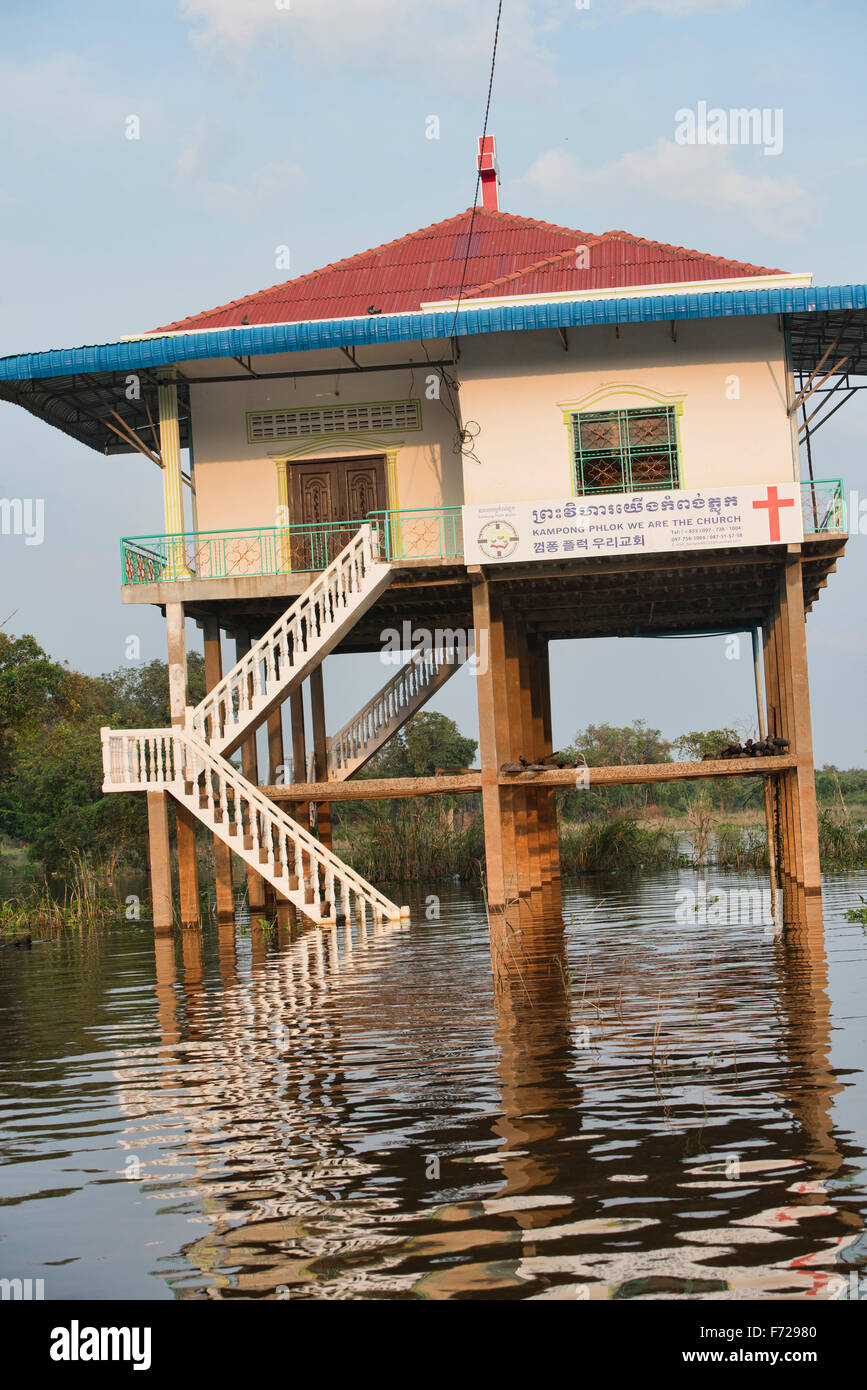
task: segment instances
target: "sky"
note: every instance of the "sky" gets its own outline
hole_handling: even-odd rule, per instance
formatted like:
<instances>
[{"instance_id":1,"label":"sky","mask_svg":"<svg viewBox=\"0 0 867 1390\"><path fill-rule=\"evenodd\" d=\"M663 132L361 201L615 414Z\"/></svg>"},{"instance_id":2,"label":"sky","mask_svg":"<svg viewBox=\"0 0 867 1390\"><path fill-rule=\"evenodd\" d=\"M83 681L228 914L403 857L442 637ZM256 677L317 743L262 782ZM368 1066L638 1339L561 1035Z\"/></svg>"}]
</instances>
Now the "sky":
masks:
<instances>
[{"instance_id":1,"label":"sky","mask_svg":"<svg viewBox=\"0 0 867 1390\"><path fill-rule=\"evenodd\" d=\"M253 292L287 277L275 268L275 248L289 246L293 276L457 213L472 203L497 4L490 0L152 0L146 6L4 0L0 17L0 119L7 136L0 161L0 355L113 340ZM612 228L838 284L866 281L863 76L867 7L857 0L504 0L489 130L497 136L503 210L599 233ZM0 497L44 498L45 536L41 546L0 534L0 623L9 634L32 633L51 655L92 673L124 665L130 635L138 636L142 660L165 656L164 624L158 610L120 603L119 538L163 530L160 475L138 456L102 457L11 405L0 403ZM755 703L749 643L733 660L721 638L698 641L613 640L551 647L555 742L563 744L588 723L646 721L669 738L693 728L754 725ZM867 547L858 533L807 623L816 763L867 766L863 608ZM708 107L766 107L778 138L753 146L677 144L678 111ZM867 493L863 444L867 408L857 396L815 438L816 476L844 478L847 494ZM331 658L325 675L330 724L337 728L384 679L373 658ZM473 677L461 671L431 703L475 734Z\"/></svg>"}]
</instances>

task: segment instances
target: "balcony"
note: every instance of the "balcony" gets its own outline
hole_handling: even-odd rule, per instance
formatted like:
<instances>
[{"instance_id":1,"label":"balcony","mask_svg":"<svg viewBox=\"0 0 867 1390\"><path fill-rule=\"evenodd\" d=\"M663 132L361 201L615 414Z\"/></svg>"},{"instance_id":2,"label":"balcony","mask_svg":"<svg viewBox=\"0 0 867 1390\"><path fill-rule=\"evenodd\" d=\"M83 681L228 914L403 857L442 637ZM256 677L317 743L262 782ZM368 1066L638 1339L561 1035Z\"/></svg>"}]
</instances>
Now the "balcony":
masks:
<instances>
[{"instance_id":1,"label":"balcony","mask_svg":"<svg viewBox=\"0 0 867 1390\"><path fill-rule=\"evenodd\" d=\"M126 586L151 584L177 578L214 579L239 579L318 572L325 568L348 542L360 524L356 521L167 535L130 536L121 540L122 583ZM377 529L382 557L389 561L462 561L464 552L461 507L445 507L373 512L365 519ZM801 483L804 533L806 537L845 533L846 525L843 480L835 479Z\"/></svg>"},{"instance_id":2,"label":"balcony","mask_svg":"<svg viewBox=\"0 0 867 1390\"><path fill-rule=\"evenodd\" d=\"M122 584L129 586L157 583L172 578L218 579L259 577L286 574L315 573L325 569L356 533L359 521L189 533L182 535L146 535L121 539ZM461 507L372 512L366 519L378 533L381 555L388 561L461 560L463 553Z\"/></svg>"}]
</instances>

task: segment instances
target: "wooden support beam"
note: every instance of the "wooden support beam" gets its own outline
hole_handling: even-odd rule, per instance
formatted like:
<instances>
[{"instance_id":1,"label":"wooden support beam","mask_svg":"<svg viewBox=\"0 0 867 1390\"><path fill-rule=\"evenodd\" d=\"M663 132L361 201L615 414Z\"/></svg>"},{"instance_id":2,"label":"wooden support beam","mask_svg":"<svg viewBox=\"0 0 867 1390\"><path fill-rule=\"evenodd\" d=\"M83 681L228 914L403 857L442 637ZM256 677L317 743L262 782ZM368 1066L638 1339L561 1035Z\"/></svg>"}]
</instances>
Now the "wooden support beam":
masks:
<instances>
[{"instance_id":1,"label":"wooden support beam","mask_svg":"<svg viewBox=\"0 0 867 1390\"><path fill-rule=\"evenodd\" d=\"M235 912L231 849L214 834L213 843L216 901L217 919L234 919ZM222 679L222 657L220 625L215 618L206 618L202 624L204 649L205 681L207 691L212 690Z\"/></svg>"}]
</instances>

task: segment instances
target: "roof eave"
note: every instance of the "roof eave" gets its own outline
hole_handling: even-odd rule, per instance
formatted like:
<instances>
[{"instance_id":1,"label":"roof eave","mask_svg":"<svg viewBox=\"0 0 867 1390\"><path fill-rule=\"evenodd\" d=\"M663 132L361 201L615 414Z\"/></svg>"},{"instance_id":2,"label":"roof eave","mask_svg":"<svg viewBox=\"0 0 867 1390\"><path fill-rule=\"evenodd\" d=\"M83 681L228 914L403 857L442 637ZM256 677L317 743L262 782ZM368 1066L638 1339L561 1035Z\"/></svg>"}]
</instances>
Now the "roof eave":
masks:
<instances>
[{"instance_id":1,"label":"roof eave","mask_svg":"<svg viewBox=\"0 0 867 1390\"><path fill-rule=\"evenodd\" d=\"M515 303L443 309L330 320L312 320L193 331L0 358L0 380L10 381L152 368L217 357L264 356L347 347L471 336L493 333L703 318L724 318L779 314L834 312L867 309L867 284L797 287L773 285L764 288L691 291L687 293L656 293Z\"/></svg>"}]
</instances>

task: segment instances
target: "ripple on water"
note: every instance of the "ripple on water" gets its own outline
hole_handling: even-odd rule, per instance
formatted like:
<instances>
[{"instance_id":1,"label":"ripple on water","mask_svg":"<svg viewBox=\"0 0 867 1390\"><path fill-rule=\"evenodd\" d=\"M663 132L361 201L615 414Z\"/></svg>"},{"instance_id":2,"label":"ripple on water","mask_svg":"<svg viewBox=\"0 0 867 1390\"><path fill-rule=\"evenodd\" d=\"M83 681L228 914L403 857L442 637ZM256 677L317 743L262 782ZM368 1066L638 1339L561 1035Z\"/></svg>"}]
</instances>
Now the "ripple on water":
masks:
<instances>
[{"instance_id":1,"label":"ripple on water","mask_svg":"<svg viewBox=\"0 0 867 1390\"><path fill-rule=\"evenodd\" d=\"M93 935L42 939L0 967L0 1102L6 1139L0 1181L6 1236L0 1247L4 1273L46 1278L46 1297L730 1298L840 1296L850 1269L866 1258L862 1222L867 1124L854 1102L863 1053L867 931L844 921L844 908L867 891L867 874L838 876L826 883L826 938L795 931L781 941L761 925L677 922L677 896L696 876L674 872L637 879L606 876L566 887L562 928L545 933L508 988L493 990L484 908L477 894L439 884L440 919L428 922L419 892L412 922L372 931L266 935L256 926L223 927L155 946L145 924L122 924ZM727 875L710 875L709 893L735 884Z\"/></svg>"}]
</instances>

